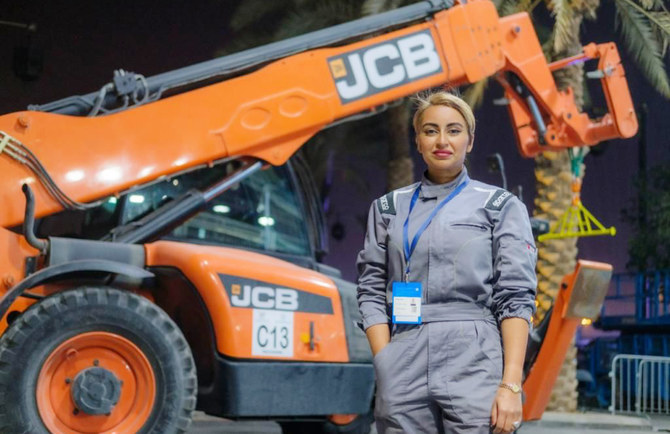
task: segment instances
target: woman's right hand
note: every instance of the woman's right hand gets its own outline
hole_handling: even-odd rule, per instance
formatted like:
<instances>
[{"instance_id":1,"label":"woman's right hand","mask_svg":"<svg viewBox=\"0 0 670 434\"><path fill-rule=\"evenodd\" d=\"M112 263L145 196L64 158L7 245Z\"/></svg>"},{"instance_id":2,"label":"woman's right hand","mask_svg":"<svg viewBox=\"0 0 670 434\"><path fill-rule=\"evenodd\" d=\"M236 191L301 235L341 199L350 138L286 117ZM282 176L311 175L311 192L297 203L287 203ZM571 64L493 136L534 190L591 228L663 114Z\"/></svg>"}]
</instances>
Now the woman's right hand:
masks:
<instances>
[{"instance_id":1,"label":"woman's right hand","mask_svg":"<svg viewBox=\"0 0 670 434\"><path fill-rule=\"evenodd\" d=\"M373 355L374 356L382 350L390 341L390 330L388 324L377 324L370 327L366 330L366 333Z\"/></svg>"}]
</instances>

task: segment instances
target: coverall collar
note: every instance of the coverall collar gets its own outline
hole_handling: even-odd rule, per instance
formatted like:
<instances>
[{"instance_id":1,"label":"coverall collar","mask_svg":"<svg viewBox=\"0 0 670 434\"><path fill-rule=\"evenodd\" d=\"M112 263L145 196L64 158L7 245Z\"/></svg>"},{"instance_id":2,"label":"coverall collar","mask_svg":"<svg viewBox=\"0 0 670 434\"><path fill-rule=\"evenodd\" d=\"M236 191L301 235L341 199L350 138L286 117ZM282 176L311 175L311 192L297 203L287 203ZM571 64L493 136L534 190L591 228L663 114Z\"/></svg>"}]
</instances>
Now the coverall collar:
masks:
<instances>
[{"instance_id":1,"label":"coverall collar","mask_svg":"<svg viewBox=\"0 0 670 434\"><path fill-rule=\"evenodd\" d=\"M425 200L432 199L440 197L444 197L464 180L469 179L466 167L463 165L463 169L456 179L447 183L441 184L437 184L431 181L427 177L427 172L424 172L421 183L421 189L419 198Z\"/></svg>"}]
</instances>

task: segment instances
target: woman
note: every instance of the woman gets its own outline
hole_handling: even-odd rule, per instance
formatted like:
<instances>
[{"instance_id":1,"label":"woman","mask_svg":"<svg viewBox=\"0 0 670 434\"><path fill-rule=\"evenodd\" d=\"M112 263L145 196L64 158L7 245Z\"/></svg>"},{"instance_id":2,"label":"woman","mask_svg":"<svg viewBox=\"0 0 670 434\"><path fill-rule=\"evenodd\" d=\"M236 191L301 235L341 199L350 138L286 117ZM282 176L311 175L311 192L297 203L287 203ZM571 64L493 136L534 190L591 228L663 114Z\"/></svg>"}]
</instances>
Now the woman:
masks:
<instances>
[{"instance_id":1,"label":"woman","mask_svg":"<svg viewBox=\"0 0 670 434\"><path fill-rule=\"evenodd\" d=\"M377 385L375 416L379 433L469 433L510 432L518 428L522 417L521 389L522 371L530 320L535 308L536 277L535 273L536 253L527 212L523 203L507 191L470 179L464 164L466 156L473 148L475 120L471 109L463 100L449 93L440 91L418 99L418 107L413 120L417 149L428 167L421 182L392 192L373 202L370 210L365 244L357 260L359 275L358 299L364 327L374 356Z\"/></svg>"}]
</instances>

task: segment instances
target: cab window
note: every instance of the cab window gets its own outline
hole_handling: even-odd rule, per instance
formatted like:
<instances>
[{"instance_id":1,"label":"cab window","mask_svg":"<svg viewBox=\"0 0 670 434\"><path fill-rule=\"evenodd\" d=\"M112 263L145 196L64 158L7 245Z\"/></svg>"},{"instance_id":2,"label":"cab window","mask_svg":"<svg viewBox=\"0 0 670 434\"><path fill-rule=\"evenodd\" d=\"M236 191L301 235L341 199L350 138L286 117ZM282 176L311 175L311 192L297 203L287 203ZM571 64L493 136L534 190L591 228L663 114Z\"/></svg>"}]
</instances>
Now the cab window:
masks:
<instances>
[{"instance_id":1,"label":"cab window","mask_svg":"<svg viewBox=\"0 0 670 434\"><path fill-rule=\"evenodd\" d=\"M246 178L209 203L205 209L173 230L165 239L241 247L285 254L304 256L312 255L302 203L293 183L291 170L285 165L259 171ZM116 226L134 222L168 202L177 198L192 188L203 190L224 177L236 168L236 163L225 163L214 167L197 170L131 192L119 198L109 198L100 206L84 212L67 211L42 219L39 226L40 236L67 236L92 239L101 238Z\"/></svg>"},{"instance_id":2,"label":"cab window","mask_svg":"<svg viewBox=\"0 0 670 434\"><path fill-rule=\"evenodd\" d=\"M171 233L169 238L190 241L200 241L304 256L311 255L301 204L290 180L290 172L284 167L273 167L255 173L231 188L210 203L206 209L178 227Z\"/></svg>"}]
</instances>

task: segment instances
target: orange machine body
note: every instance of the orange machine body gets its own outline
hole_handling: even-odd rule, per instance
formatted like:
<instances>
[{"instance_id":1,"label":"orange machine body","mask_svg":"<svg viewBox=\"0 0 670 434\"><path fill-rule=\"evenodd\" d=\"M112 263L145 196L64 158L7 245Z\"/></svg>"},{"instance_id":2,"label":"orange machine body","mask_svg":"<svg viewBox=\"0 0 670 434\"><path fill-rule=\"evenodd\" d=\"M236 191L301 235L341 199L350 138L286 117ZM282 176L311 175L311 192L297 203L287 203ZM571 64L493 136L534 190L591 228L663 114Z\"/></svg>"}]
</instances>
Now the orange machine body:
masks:
<instances>
[{"instance_id":1,"label":"orange machine body","mask_svg":"<svg viewBox=\"0 0 670 434\"><path fill-rule=\"evenodd\" d=\"M607 286L611 277L612 269L611 264L583 260L579 260L574 272L565 276L562 281L560 289L554 303L547 330L536 359L528 375L523 384L523 389L526 397L523 408L523 420L533 420L540 419L550 399L552 390L565 359L566 354L574 338L577 328L580 324L583 317L569 311L569 305L576 303L573 299L585 301L586 306L591 313L600 311ZM600 292L601 296L592 296Z\"/></svg>"},{"instance_id":2,"label":"orange machine body","mask_svg":"<svg viewBox=\"0 0 670 434\"><path fill-rule=\"evenodd\" d=\"M242 359L273 359L330 362L348 362L348 356L340 296L332 280L319 273L299 267L288 262L255 253L230 248L192 245L174 242L160 241L146 245L148 267L176 267L196 287L210 315L216 338L216 348L221 355ZM268 342L274 339L282 340L281 332L258 330L262 325L254 324L254 307L280 310L287 318L291 334L285 342L293 344L281 355L272 355L272 349L282 350L282 342ZM268 352L259 347L254 355L253 342L268 345ZM313 347L308 341L312 332ZM310 308L306 309L304 304L309 304Z\"/></svg>"},{"instance_id":3,"label":"orange machine body","mask_svg":"<svg viewBox=\"0 0 670 434\"><path fill-rule=\"evenodd\" d=\"M610 73L604 79L611 115L592 121L578 111L570 94L557 90L528 15L518 14L500 19L490 1L476 0L436 13L433 20L341 47L313 50L282 59L251 73L105 117L85 118L37 112L21 112L0 116L0 131L28 147L40 160L56 183L74 200L86 202L117 194L153 181L227 158L251 156L273 164L282 164L307 140L328 124L363 111L372 110L394 100L427 88L444 85L453 86L474 82L504 71L512 71L522 80L538 102L548 126L545 145L541 145L528 110L515 96L509 94L510 109L522 154L531 157L542 151L569 146L589 145L614 137L630 137L638 129L633 107L615 46L608 43L603 68ZM1 156L0 167L3 176L0 182L0 226L7 227L20 224L23 214L23 204L19 197L22 183L29 183L36 192L36 214L39 218L62 208L38 182L32 172L12 159ZM371 74L375 59L403 57L403 63L386 75ZM417 65L410 49L421 47L425 62ZM588 49L584 55L595 57L594 50Z\"/></svg>"},{"instance_id":4,"label":"orange machine body","mask_svg":"<svg viewBox=\"0 0 670 434\"><path fill-rule=\"evenodd\" d=\"M0 293L4 293L13 287L25 277L25 259L37 255L39 251L28 245L24 237L8 230L4 229L0 229L0 245L3 247L0 250ZM21 312L34 303L34 301L24 298L19 298L12 304L12 310ZM0 333L4 332L7 326L7 314L0 321Z\"/></svg>"}]
</instances>

